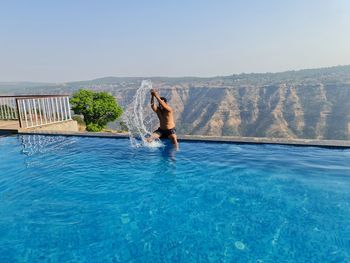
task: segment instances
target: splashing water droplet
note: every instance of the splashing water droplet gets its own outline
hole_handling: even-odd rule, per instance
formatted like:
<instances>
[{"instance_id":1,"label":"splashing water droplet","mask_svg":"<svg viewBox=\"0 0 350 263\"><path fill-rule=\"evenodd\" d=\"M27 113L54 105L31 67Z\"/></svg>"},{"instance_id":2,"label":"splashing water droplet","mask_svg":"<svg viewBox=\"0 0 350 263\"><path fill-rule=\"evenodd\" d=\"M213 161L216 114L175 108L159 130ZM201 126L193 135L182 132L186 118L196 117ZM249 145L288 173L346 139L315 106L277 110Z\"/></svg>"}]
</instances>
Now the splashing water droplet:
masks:
<instances>
[{"instance_id":1,"label":"splashing water droplet","mask_svg":"<svg viewBox=\"0 0 350 263\"><path fill-rule=\"evenodd\" d=\"M158 139L153 139L149 142L148 140L152 135L151 129L154 122L154 114L152 111L148 101L151 89L152 89L152 82L149 80L143 80L140 87L137 91L130 106L127 110L124 115L124 119L129 131L129 136L132 147L141 147L156 148L164 146L162 142Z\"/></svg>"}]
</instances>

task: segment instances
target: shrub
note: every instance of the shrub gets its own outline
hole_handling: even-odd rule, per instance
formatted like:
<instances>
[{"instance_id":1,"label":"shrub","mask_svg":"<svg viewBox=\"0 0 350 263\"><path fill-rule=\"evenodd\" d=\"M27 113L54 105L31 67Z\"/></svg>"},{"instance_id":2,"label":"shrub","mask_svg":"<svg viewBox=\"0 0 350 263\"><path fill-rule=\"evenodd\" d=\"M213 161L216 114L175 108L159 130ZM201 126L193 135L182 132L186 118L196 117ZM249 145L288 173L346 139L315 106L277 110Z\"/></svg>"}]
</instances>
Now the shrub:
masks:
<instances>
[{"instance_id":1,"label":"shrub","mask_svg":"<svg viewBox=\"0 0 350 263\"><path fill-rule=\"evenodd\" d=\"M83 115L88 131L96 132L100 131L105 128L108 122L114 121L122 115L123 111L116 101L114 97L106 92L96 92L82 89L77 92L73 94L73 96L70 101L72 106L72 110L77 114Z\"/></svg>"},{"instance_id":2,"label":"shrub","mask_svg":"<svg viewBox=\"0 0 350 263\"><path fill-rule=\"evenodd\" d=\"M98 132L102 130L104 128L100 126L97 124L91 123L86 126L86 130L92 132Z\"/></svg>"}]
</instances>

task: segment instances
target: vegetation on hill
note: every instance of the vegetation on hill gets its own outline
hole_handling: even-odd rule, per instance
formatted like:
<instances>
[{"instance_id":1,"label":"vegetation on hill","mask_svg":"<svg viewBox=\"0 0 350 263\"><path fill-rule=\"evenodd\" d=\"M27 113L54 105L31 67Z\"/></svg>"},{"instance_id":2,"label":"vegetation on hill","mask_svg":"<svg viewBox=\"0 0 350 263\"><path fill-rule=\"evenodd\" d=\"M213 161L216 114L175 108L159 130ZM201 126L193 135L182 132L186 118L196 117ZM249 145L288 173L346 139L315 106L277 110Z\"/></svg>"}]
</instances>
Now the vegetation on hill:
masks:
<instances>
[{"instance_id":1,"label":"vegetation on hill","mask_svg":"<svg viewBox=\"0 0 350 263\"><path fill-rule=\"evenodd\" d=\"M350 65L326 68L312 69L274 73L260 73L238 74L205 78L187 77L172 78L160 77L154 77L150 78L154 85L168 100L175 112L175 118L178 134L208 135L221 136L270 137L350 140ZM42 85L35 83L0 83L0 95L22 94L72 94L83 88L98 92L103 91L113 95L124 109L128 108L134 97L136 92L144 78L122 78L109 77L93 80L60 84ZM118 120L108 123L108 128L117 131L126 131L125 125ZM80 125L83 131L86 126ZM145 106L149 107L148 100Z\"/></svg>"},{"instance_id":2,"label":"vegetation on hill","mask_svg":"<svg viewBox=\"0 0 350 263\"><path fill-rule=\"evenodd\" d=\"M96 92L82 89L74 93L70 101L72 106L72 110L76 113L84 116L84 121L86 124L86 129L89 131L96 132L100 131L106 127L107 123L114 121L122 115L123 111L116 101L114 97L106 92Z\"/></svg>"}]
</instances>

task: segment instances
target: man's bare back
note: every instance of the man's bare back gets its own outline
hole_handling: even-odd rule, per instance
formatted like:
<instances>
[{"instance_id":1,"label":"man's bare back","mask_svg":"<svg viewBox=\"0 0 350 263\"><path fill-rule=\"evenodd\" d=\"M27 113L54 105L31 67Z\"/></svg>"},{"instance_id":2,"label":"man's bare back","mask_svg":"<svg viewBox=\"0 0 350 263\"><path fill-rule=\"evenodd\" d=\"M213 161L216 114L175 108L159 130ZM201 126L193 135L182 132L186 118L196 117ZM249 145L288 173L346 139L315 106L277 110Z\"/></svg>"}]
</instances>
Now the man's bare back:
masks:
<instances>
[{"instance_id":1,"label":"man's bare back","mask_svg":"<svg viewBox=\"0 0 350 263\"><path fill-rule=\"evenodd\" d=\"M151 107L153 111L157 114L160 124L160 126L157 130L153 132L152 137L155 138L168 138L171 140L175 147L178 147L175 124L174 119L173 110L167 103L167 102L166 98L162 97L160 97L157 91L153 89L151 91ZM156 98L159 104L157 107L154 103L154 98Z\"/></svg>"}]
</instances>

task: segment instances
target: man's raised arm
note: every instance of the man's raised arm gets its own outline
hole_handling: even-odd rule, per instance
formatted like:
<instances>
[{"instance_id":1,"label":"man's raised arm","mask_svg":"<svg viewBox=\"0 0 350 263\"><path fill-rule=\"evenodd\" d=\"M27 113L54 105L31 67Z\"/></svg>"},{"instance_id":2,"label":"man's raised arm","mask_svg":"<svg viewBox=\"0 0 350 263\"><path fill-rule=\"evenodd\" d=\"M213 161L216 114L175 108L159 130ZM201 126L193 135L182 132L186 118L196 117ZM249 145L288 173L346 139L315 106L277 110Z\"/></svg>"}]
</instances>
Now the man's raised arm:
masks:
<instances>
[{"instance_id":1,"label":"man's raised arm","mask_svg":"<svg viewBox=\"0 0 350 263\"><path fill-rule=\"evenodd\" d=\"M157 107L154 103L154 95L151 90L151 107L154 112L158 111L157 110Z\"/></svg>"},{"instance_id":2,"label":"man's raised arm","mask_svg":"<svg viewBox=\"0 0 350 263\"><path fill-rule=\"evenodd\" d=\"M172 108L160 98L159 94L154 90L151 91L151 92L158 101L161 106L166 110L170 112L171 110L172 112Z\"/></svg>"}]
</instances>

